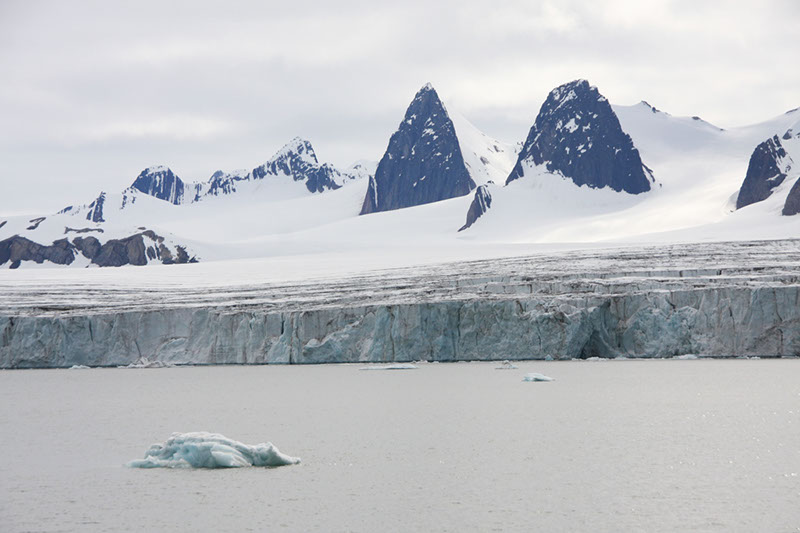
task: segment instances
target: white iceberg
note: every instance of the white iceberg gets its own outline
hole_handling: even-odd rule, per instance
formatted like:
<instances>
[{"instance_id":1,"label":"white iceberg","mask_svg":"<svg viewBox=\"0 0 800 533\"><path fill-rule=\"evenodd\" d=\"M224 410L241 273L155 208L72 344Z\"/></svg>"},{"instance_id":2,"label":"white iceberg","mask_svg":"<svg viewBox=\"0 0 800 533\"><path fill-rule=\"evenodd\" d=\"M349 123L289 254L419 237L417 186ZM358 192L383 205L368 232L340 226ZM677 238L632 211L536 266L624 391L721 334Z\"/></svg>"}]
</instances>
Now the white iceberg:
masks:
<instances>
[{"instance_id":1,"label":"white iceberg","mask_svg":"<svg viewBox=\"0 0 800 533\"><path fill-rule=\"evenodd\" d=\"M508 360L504 360L496 369L501 370L506 370L517 369L519 368Z\"/></svg>"},{"instance_id":2,"label":"white iceberg","mask_svg":"<svg viewBox=\"0 0 800 533\"><path fill-rule=\"evenodd\" d=\"M530 382L547 382L554 381L554 378L538 373L528 373L523 377L523 381Z\"/></svg>"},{"instance_id":3,"label":"white iceberg","mask_svg":"<svg viewBox=\"0 0 800 533\"><path fill-rule=\"evenodd\" d=\"M681 355L672 357L672 359L681 360L696 360L700 358L697 355L693 354L684 354L686 355Z\"/></svg>"},{"instance_id":4,"label":"white iceberg","mask_svg":"<svg viewBox=\"0 0 800 533\"><path fill-rule=\"evenodd\" d=\"M174 433L166 442L153 444L147 452L144 459L132 461L126 466L137 468L225 468L254 466L274 467L301 463L300 458L292 457L282 453L270 442L250 446L218 434L205 432L190 432L188 433Z\"/></svg>"},{"instance_id":5,"label":"white iceberg","mask_svg":"<svg viewBox=\"0 0 800 533\"><path fill-rule=\"evenodd\" d=\"M73 366L69 367L70 370L83 369L89 369L90 367L85 365L81 365L75 364L77 365L71 365Z\"/></svg>"},{"instance_id":6,"label":"white iceberg","mask_svg":"<svg viewBox=\"0 0 800 533\"><path fill-rule=\"evenodd\" d=\"M363 367L358 370L402 370L417 369L416 365L408 363L397 363L395 364Z\"/></svg>"}]
</instances>

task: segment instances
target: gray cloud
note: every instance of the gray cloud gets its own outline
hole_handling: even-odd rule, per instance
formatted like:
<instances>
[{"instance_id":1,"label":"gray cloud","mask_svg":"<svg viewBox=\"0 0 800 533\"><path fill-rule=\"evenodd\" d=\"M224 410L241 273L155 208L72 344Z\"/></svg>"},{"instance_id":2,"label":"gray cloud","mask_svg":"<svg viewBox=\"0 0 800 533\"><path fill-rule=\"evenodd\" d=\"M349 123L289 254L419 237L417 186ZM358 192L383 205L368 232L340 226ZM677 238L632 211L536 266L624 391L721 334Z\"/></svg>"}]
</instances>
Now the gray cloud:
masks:
<instances>
[{"instance_id":1,"label":"gray cloud","mask_svg":"<svg viewBox=\"0 0 800 533\"><path fill-rule=\"evenodd\" d=\"M258 2L4 2L0 7L0 67L5 75L0 91L0 184L0 212L52 210L69 203L87 201L101 189L116 191L128 185L143 166L166 163L185 179L206 179L214 170L256 166L296 134L311 139L321 157L342 166L361 158L378 159L413 93L426 81L432 81L449 106L456 108L489 134L510 142L523 139L549 89L577 77L587 78L615 103L634 103L643 99L676 115L699 115L723 127L759 121L800 105L797 30L800 12L796 1L772 0L757 6L724 2L612 0L604 3L572 0L534 2L416 1L364 7L361 2L309 2L298 3Z\"/></svg>"}]
</instances>

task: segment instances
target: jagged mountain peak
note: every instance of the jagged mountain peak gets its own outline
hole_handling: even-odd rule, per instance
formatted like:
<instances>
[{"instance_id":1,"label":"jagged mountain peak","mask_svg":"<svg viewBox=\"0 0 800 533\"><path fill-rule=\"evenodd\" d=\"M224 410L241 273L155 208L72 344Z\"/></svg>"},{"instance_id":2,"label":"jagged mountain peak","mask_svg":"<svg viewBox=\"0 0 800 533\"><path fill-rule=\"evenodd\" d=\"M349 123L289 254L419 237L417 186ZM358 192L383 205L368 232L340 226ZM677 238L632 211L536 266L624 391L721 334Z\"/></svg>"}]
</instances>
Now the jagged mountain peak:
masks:
<instances>
[{"instance_id":1,"label":"jagged mountain peak","mask_svg":"<svg viewBox=\"0 0 800 533\"><path fill-rule=\"evenodd\" d=\"M397 130L391 137L385 153L378 165L374 176L370 180L361 211L361 215L382 211L387 211L425 204L468 194L476 186L466 167L454 125L438 95L430 84L426 84L418 91L406 110L404 117Z\"/></svg>"},{"instance_id":2,"label":"jagged mountain peak","mask_svg":"<svg viewBox=\"0 0 800 533\"><path fill-rule=\"evenodd\" d=\"M416 94L406 110L405 118L405 122L411 124L416 118L423 118L427 121L432 122L434 118L440 115L449 120L448 113L437 92L430 83L426 83Z\"/></svg>"},{"instance_id":3,"label":"jagged mountain peak","mask_svg":"<svg viewBox=\"0 0 800 533\"><path fill-rule=\"evenodd\" d=\"M630 136L622 130L618 117L605 97L586 80L581 79L566 83L552 90L543 104L529 133L516 165L507 179L508 183L523 176L527 167L545 165L549 172L557 173L572 180L576 185L587 185L593 188L609 187L614 190L635 194L650 191L651 172L643 164Z\"/></svg>"},{"instance_id":4,"label":"jagged mountain peak","mask_svg":"<svg viewBox=\"0 0 800 533\"><path fill-rule=\"evenodd\" d=\"M773 193L787 178L792 169L793 160L786 150L778 135L774 135L757 145L750 157L745 178L739 191L736 202L736 209L740 209L749 205L760 202L770 197Z\"/></svg>"},{"instance_id":5,"label":"jagged mountain peak","mask_svg":"<svg viewBox=\"0 0 800 533\"><path fill-rule=\"evenodd\" d=\"M178 205L184 202L185 183L166 166L152 166L143 170L132 183L131 188L152 196L169 202Z\"/></svg>"},{"instance_id":6,"label":"jagged mountain peak","mask_svg":"<svg viewBox=\"0 0 800 533\"><path fill-rule=\"evenodd\" d=\"M427 82L418 90L414 97L414 101L419 100L432 98L439 99L438 93L430 82Z\"/></svg>"},{"instance_id":7,"label":"jagged mountain peak","mask_svg":"<svg viewBox=\"0 0 800 533\"><path fill-rule=\"evenodd\" d=\"M300 137L295 137L286 144L269 159L268 163L282 159L293 158L298 158L304 161L315 164L319 164L316 154L313 147L309 141Z\"/></svg>"}]
</instances>

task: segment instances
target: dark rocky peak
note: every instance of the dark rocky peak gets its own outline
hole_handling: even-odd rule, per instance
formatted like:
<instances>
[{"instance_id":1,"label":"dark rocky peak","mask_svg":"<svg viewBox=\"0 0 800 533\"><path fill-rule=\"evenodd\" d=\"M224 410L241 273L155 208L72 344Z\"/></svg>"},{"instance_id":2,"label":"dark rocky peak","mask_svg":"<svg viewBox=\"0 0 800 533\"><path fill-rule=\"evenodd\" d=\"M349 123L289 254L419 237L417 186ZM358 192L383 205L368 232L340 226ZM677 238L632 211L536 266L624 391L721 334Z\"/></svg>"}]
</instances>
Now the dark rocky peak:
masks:
<instances>
[{"instance_id":1,"label":"dark rocky peak","mask_svg":"<svg viewBox=\"0 0 800 533\"><path fill-rule=\"evenodd\" d=\"M256 179L262 179L267 175L286 174L284 175L294 176L301 173L310 166L315 166L319 164L314 150L309 141L295 137L268 160L265 164L260 166L253 170L253 177Z\"/></svg>"},{"instance_id":2,"label":"dark rocky peak","mask_svg":"<svg viewBox=\"0 0 800 533\"><path fill-rule=\"evenodd\" d=\"M253 170L251 174L253 179L263 179L268 176L279 176L283 175L291 177L295 181L303 181L310 192L322 192L326 190L337 189L341 187L341 173L329 164L320 165L312 145L306 140L296 137L275 154L269 161Z\"/></svg>"},{"instance_id":3,"label":"dark rocky peak","mask_svg":"<svg viewBox=\"0 0 800 533\"><path fill-rule=\"evenodd\" d=\"M616 191L622 191L633 194L649 191L651 187L652 175L642 162L630 136L623 131L616 115L605 97L585 80L577 80L553 89L543 104L524 144L516 165L507 179L508 183L523 176L526 165L545 165L549 172L556 172L570 179L578 185L587 185L593 188L609 187Z\"/></svg>"},{"instance_id":4,"label":"dark rocky peak","mask_svg":"<svg viewBox=\"0 0 800 533\"><path fill-rule=\"evenodd\" d=\"M86 219L92 222L100 223L106 221L103 217L103 211L105 200L105 192L101 192L99 196L95 200L89 204Z\"/></svg>"},{"instance_id":5,"label":"dark rocky peak","mask_svg":"<svg viewBox=\"0 0 800 533\"><path fill-rule=\"evenodd\" d=\"M184 202L185 185L183 181L172 172L169 168L161 166L155 166L143 170L130 187L143 193L168 202L178 205Z\"/></svg>"},{"instance_id":6,"label":"dark rocky peak","mask_svg":"<svg viewBox=\"0 0 800 533\"><path fill-rule=\"evenodd\" d=\"M486 213L491 206L492 201L492 197L487 184L478 187L475 191L473 199L467 214L466 222L458 231L462 231L472 226L482 215Z\"/></svg>"},{"instance_id":7,"label":"dark rocky peak","mask_svg":"<svg viewBox=\"0 0 800 533\"><path fill-rule=\"evenodd\" d=\"M362 206L361 214L392 210L425 204L468 194L476 186L466 167L453 123L437 93L429 83L418 91L408 107L404 117L397 130L391 137L386 151L369 183L368 190Z\"/></svg>"},{"instance_id":8,"label":"dark rocky peak","mask_svg":"<svg viewBox=\"0 0 800 533\"><path fill-rule=\"evenodd\" d=\"M248 175L246 171L236 171L232 173L227 173L221 170L217 170L212 175L204 186L197 185L193 202L200 200L203 195L210 195L217 196L230 194L236 192L236 183L243 180L247 179Z\"/></svg>"},{"instance_id":9,"label":"dark rocky peak","mask_svg":"<svg viewBox=\"0 0 800 533\"><path fill-rule=\"evenodd\" d=\"M793 162L785 150L780 138L776 135L757 145L751 156L745 178L740 189L736 204L736 209L740 209L748 205L762 201L769 197L775 189L785 180Z\"/></svg>"}]
</instances>

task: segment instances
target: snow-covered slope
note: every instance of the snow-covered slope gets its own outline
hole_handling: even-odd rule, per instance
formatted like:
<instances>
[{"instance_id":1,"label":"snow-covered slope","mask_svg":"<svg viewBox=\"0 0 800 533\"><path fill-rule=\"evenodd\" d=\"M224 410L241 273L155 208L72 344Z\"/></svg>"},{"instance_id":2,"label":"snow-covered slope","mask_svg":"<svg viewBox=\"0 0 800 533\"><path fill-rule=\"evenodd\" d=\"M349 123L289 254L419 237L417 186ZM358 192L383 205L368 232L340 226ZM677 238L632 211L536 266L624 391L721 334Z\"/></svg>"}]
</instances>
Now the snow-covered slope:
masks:
<instances>
[{"instance_id":1,"label":"snow-covered slope","mask_svg":"<svg viewBox=\"0 0 800 533\"><path fill-rule=\"evenodd\" d=\"M517 158L520 144L504 143L482 133L454 110L446 110L430 88L422 88L437 119L410 133L434 137L425 130L438 123L451 137L444 148L462 155L464 174L479 190L438 201L359 216L377 163L364 160L343 171L319 162L311 144L296 138L263 164L250 171L216 172L204 183L184 183L166 167L151 167L137 177L133 186L121 192L107 191L83 205L70 206L58 214L41 217L0 217L0 262L1 266L64 263L71 250L74 265L99 264L85 255L112 240L111 250L131 246L129 264L163 262L161 243L170 251L168 261L178 259L206 261L263 258L295 264L299 256L312 265L319 261L356 262L377 267L529 253L541 245L575 247L592 243L639 242L680 242L784 238L800 235L800 216L783 216L793 187L798 183L800 111L795 110L755 125L724 130L697 117L675 117L644 102L632 106L611 105L614 117L603 121L613 126L614 121L639 155L643 170L655 177L648 190L637 194L575 176L573 167L548 168L547 163L526 165L523 177L505 184ZM777 135L792 165L781 159L788 176L765 199L736 210L736 201L755 147ZM580 140L567 135L601 134L591 114L580 119L562 121L554 147L570 148ZM420 139L404 139L410 154ZM119 253L105 253L114 257L108 264L118 264ZM420 175L408 183L425 181ZM593 104L604 103L595 95Z\"/></svg>"},{"instance_id":2,"label":"snow-covered slope","mask_svg":"<svg viewBox=\"0 0 800 533\"><path fill-rule=\"evenodd\" d=\"M526 177L505 187L489 187L493 206L463 236L480 242L495 241L501 234L506 242L525 242L676 241L782 238L800 235L800 217L779 217L789 189L796 180L791 177L766 201L735 212L737 194L747 171L749 159L754 148L766 138L776 135L782 136L800 117L800 112L793 111L755 125L724 130L697 117L676 117L643 102L630 106L612 106L622 128L628 134L656 179L652 191L639 195L610 194L608 190L576 186L568 180L547 172L546 168L534 167Z\"/></svg>"},{"instance_id":3,"label":"snow-covered slope","mask_svg":"<svg viewBox=\"0 0 800 533\"><path fill-rule=\"evenodd\" d=\"M472 179L477 186L490 182L503 183L516 162L520 148L519 144L505 143L489 136L482 132L457 111L449 110L449 114L455 128L465 165Z\"/></svg>"},{"instance_id":4,"label":"snow-covered slope","mask_svg":"<svg viewBox=\"0 0 800 533\"><path fill-rule=\"evenodd\" d=\"M374 163L362 161L343 172L326 163L320 164L310 143L296 137L265 163L251 171L215 172L206 183L185 183L168 168L161 166L150 167L141 172L130 187L119 193L102 192L88 204L69 206L54 215L34 218L16 217L0 221L0 264L16 268L34 263L67 264L74 266L118 266L126 264L170 263L228 257L225 249L246 250L232 253L249 255L247 241L276 233L284 233L321 225L356 213L368 179L374 171ZM320 201L321 193L333 195L333 199ZM109 252L124 247L124 252ZM152 235L153 244L145 242Z\"/></svg>"}]
</instances>

